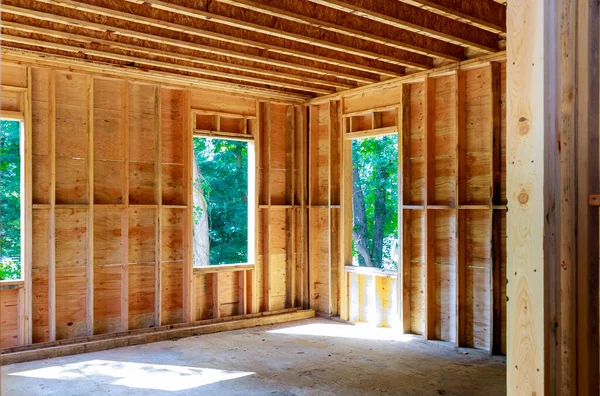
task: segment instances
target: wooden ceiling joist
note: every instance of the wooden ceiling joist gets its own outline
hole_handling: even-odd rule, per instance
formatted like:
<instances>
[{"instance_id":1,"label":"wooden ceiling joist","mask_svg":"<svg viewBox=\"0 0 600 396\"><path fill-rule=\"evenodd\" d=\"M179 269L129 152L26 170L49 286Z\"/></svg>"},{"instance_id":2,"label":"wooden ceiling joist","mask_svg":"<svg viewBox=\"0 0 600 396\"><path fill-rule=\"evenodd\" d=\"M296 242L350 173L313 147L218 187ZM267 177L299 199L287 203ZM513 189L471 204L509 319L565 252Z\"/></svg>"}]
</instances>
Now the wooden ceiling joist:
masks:
<instances>
[{"instance_id":1,"label":"wooden ceiling joist","mask_svg":"<svg viewBox=\"0 0 600 396\"><path fill-rule=\"evenodd\" d=\"M219 55L276 67L279 72L283 69L291 69L286 74L297 76L290 71L296 70L321 76L328 76L360 83L371 83L379 80L356 74L352 74L330 70L324 67L320 68L298 63L289 62L264 56L257 56L227 49L208 46L167 37L114 26L109 26L101 24L43 12L30 9L3 4L2 9L3 15L10 14L46 21L86 30L92 30L140 40L168 44L177 47L206 53ZM237 64L230 63L231 67L237 66ZM346 88L343 83L339 88Z\"/></svg>"},{"instance_id":2,"label":"wooden ceiling joist","mask_svg":"<svg viewBox=\"0 0 600 396\"><path fill-rule=\"evenodd\" d=\"M78 35L53 31L48 29L19 25L8 22L3 22L2 29L2 36L5 41L15 42L49 48L77 52L85 51L85 53L109 59L131 62L153 66L202 74L229 79L293 89L302 91L325 94L334 92L336 89L302 85L274 80L230 73L213 70L205 70L200 67L191 67L180 64L174 64L164 61L157 61L140 57L140 53L146 56L160 56L165 59L174 59L190 63L201 63L197 58L190 56L157 50L149 50L142 47L96 39ZM120 49L137 53L135 57L116 54L105 51L97 51L93 49L68 46L56 43L50 43L39 40L34 40L5 33L7 28L24 32L40 34L66 40L70 40L95 46L99 44L110 49Z\"/></svg>"},{"instance_id":3,"label":"wooden ceiling joist","mask_svg":"<svg viewBox=\"0 0 600 396\"><path fill-rule=\"evenodd\" d=\"M218 2L248 9L292 21L320 28L328 31L362 39L376 43L425 55L453 61L459 61L464 59L464 50L461 46L421 35L416 33L362 18L354 15L345 14L340 19L338 11L328 7L313 3L308 0L217 0Z\"/></svg>"},{"instance_id":4,"label":"wooden ceiling joist","mask_svg":"<svg viewBox=\"0 0 600 396\"><path fill-rule=\"evenodd\" d=\"M488 30L495 33L502 34L506 33L506 7L498 2L491 0L473 0L469 1L459 0L399 0L402 2L467 24L471 24L482 29Z\"/></svg>"},{"instance_id":5,"label":"wooden ceiling joist","mask_svg":"<svg viewBox=\"0 0 600 396\"><path fill-rule=\"evenodd\" d=\"M28 45L30 46L48 48L62 51L78 53L85 52L86 56L94 56L100 58L116 60L132 64L139 64L174 70L179 70L203 76L199 78L214 77L231 79L233 78L225 73L221 73L199 69L183 65L170 63L161 61L150 60L132 56L118 54L86 48L82 51L82 47L78 47L45 41L25 38L3 33L3 41ZM264 80L253 79L253 81L244 80L250 82L264 84L276 85L276 82L264 82ZM282 88L293 88L288 85L283 85ZM306 91L310 91L307 87L302 87ZM223 83L230 83L228 80ZM269 88L267 87L258 87L261 88Z\"/></svg>"},{"instance_id":6,"label":"wooden ceiling joist","mask_svg":"<svg viewBox=\"0 0 600 396\"><path fill-rule=\"evenodd\" d=\"M150 56L154 55L163 56L167 58L183 60L199 64L247 73L257 74L263 76L263 83L267 84L273 80L268 79L274 77L280 80L293 80L285 84L277 83L273 83L273 85L287 85L299 89L315 92L320 91L334 91L336 88L341 89L346 89L354 87L354 85L345 84L290 74L276 72L259 68L218 61L197 56L184 54L173 51L167 51L140 46L142 42L136 41L137 45L132 45L122 42L105 40L78 34L69 33L64 31L47 29L25 24L11 22L6 20L2 22L2 28L9 28L21 31L33 33L38 33L64 39L71 39L89 43L98 43L110 47L119 48L146 54ZM305 86L298 84L298 82L315 84L322 87L315 91ZM244 75L238 76L234 74L229 73L233 78L244 79Z\"/></svg>"},{"instance_id":7,"label":"wooden ceiling joist","mask_svg":"<svg viewBox=\"0 0 600 396\"><path fill-rule=\"evenodd\" d=\"M309 0L313 2L369 19L440 39L475 49L485 53L495 52L499 50L498 35L486 30L480 29L472 25L466 24L454 19L447 18L441 15L432 13L424 9L395 0L391 1L345 0Z\"/></svg>"},{"instance_id":8,"label":"wooden ceiling joist","mask_svg":"<svg viewBox=\"0 0 600 396\"><path fill-rule=\"evenodd\" d=\"M113 8L92 5L70 0L36 0L39 2L57 5L63 7L127 21L132 23L189 34L218 41L247 46L310 60L339 66L389 77L404 75L405 67L338 51L328 51L312 45L301 47L299 43L284 43L278 45L279 40L254 34L253 39L248 39L248 32L241 29L228 31L231 34L225 34L208 29L168 22L173 19L173 14L190 16L194 10L183 7L173 7L172 14L167 14L161 19L144 16L144 5L140 5L131 12L127 12ZM204 17L196 16L208 24L215 23L210 21L210 17Z\"/></svg>"},{"instance_id":9,"label":"wooden ceiling joist","mask_svg":"<svg viewBox=\"0 0 600 396\"><path fill-rule=\"evenodd\" d=\"M329 50L342 52L397 65L412 67L419 69L427 69L433 66L432 58L400 49L392 49L377 43L369 42L357 37L333 35L326 36L318 29L307 29L305 24L299 23L290 19L272 15L266 18L264 14L258 13L246 7L242 9L238 7L224 6L217 3L210 3L212 13L178 5L160 0L126 0L133 3L149 5L154 8L203 20L215 22L235 28L239 28L300 43L312 45ZM236 18L230 17L236 14Z\"/></svg>"}]
</instances>

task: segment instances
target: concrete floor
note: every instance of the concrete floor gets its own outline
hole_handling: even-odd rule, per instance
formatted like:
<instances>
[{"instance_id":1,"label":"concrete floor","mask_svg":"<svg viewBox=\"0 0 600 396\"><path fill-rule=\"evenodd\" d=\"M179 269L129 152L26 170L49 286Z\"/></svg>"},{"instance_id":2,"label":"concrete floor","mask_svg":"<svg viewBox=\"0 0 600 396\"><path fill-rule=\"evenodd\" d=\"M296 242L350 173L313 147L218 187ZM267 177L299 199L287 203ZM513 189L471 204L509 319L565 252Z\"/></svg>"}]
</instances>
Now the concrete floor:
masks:
<instances>
[{"instance_id":1,"label":"concrete floor","mask_svg":"<svg viewBox=\"0 0 600 396\"><path fill-rule=\"evenodd\" d=\"M422 395L505 395L505 359L491 358L484 352L469 350L458 351L447 343L425 342L418 336L396 336L392 330L350 325L321 318L316 318L286 324L220 333L86 354L4 366L1 370L0 394L5 395L196 395L200 394L233 395L363 395L371 394Z\"/></svg>"}]
</instances>

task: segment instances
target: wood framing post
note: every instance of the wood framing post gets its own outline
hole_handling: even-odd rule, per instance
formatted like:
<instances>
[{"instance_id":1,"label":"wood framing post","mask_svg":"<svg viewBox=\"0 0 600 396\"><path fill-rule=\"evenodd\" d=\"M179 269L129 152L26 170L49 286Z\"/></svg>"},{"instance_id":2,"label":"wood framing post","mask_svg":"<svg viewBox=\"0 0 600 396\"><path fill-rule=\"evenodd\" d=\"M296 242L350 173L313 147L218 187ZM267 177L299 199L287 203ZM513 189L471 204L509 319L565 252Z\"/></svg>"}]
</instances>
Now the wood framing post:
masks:
<instances>
[{"instance_id":1,"label":"wood framing post","mask_svg":"<svg viewBox=\"0 0 600 396\"><path fill-rule=\"evenodd\" d=\"M507 195L508 203L507 230L507 394L568 395L590 395L599 393L598 272L599 248L598 209L589 206L588 199L600 187L598 128L599 85L598 38L599 13L597 0L530 0L508 2L507 17Z\"/></svg>"}]
</instances>

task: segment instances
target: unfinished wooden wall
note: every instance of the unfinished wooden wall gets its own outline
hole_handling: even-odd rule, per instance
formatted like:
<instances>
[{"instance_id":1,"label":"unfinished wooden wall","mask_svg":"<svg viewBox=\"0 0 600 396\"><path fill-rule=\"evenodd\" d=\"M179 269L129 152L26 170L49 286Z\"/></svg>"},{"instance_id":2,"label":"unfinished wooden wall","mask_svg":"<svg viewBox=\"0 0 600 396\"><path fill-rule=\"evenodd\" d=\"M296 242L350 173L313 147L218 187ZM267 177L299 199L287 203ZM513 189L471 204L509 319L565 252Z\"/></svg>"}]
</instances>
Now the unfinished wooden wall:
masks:
<instances>
[{"instance_id":1,"label":"unfinished wooden wall","mask_svg":"<svg viewBox=\"0 0 600 396\"><path fill-rule=\"evenodd\" d=\"M311 305L324 314L335 315L338 301L343 318L378 323L395 323L399 311L404 332L424 335L428 339L451 341L458 345L505 353L505 243L506 235L505 152L505 63L485 63L467 69L390 85L378 90L365 90L357 94L344 96L340 102L331 101L310 106L310 137L319 144L311 145L309 191L312 202L310 214L310 244L319 248L310 251ZM397 285L393 287L387 284L394 276L386 272L372 274L352 269L338 272L338 266L350 264L351 191L348 161L351 157L350 139L399 132L400 185L399 190L401 253ZM343 145L343 173L337 164L340 145ZM340 196L335 188L342 187L342 211L337 213ZM336 195L329 200L332 185ZM382 319L382 312L389 312L389 317ZM314 204L322 205L323 209L316 209Z\"/></svg>"},{"instance_id":2,"label":"unfinished wooden wall","mask_svg":"<svg viewBox=\"0 0 600 396\"><path fill-rule=\"evenodd\" d=\"M303 306L308 296L305 265L303 226L305 219L304 169L306 112L304 107L266 102L254 98L147 83L45 67L2 64L2 116L31 114L29 145L31 149L31 248L30 270L25 263L23 281L0 282L0 347L49 342L208 319ZM256 267L254 250L250 250L248 264L229 268L192 268L191 223L191 193L192 135L197 132L238 134L255 144L257 161L250 177L257 176L257 194ZM197 113L218 119L217 126L201 126ZM31 324L25 322L27 309L31 311ZM28 105L33 111L24 114Z\"/></svg>"}]
</instances>

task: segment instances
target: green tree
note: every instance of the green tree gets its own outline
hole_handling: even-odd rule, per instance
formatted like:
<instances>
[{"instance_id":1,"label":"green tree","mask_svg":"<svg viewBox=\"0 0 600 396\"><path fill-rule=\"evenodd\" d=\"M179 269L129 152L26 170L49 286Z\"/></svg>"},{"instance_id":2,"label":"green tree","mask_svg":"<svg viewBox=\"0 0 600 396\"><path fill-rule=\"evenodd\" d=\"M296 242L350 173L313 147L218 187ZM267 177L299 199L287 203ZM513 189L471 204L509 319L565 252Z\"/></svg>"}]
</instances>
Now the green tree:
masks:
<instances>
[{"instance_id":1,"label":"green tree","mask_svg":"<svg viewBox=\"0 0 600 396\"><path fill-rule=\"evenodd\" d=\"M352 141L353 179L353 254L359 265L364 266L392 269L397 268L397 258L392 255L397 242L398 235L397 231L398 175L398 140L396 134L377 137L358 139Z\"/></svg>"},{"instance_id":2,"label":"green tree","mask_svg":"<svg viewBox=\"0 0 600 396\"><path fill-rule=\"evenodd\" d=\"M194 143L194 150L196 165L194 188L196 195L195 202L203 203L194 206L194 233L205 232L200 226L205 215L208 219L208 229L210 245L209 256L210 265L244 263L248 261L248 251L247 247L248 237L248 143L221 139L195 138ZM194 235L196 241L199 235Z\"/></svg>"},{"instance_id":3,"label":"green tree","mask_svg":"<svg viewBox=\"0 0 600 396\"><path fill-rule=\"evenodd\" d=\"M21 204L20 185L21 181L20 174L21 170L20 151L20 122L0 120L0 279L20 279L20 265L21 243L20 235L21 229Z\"/></svg>"}]
</instances>

